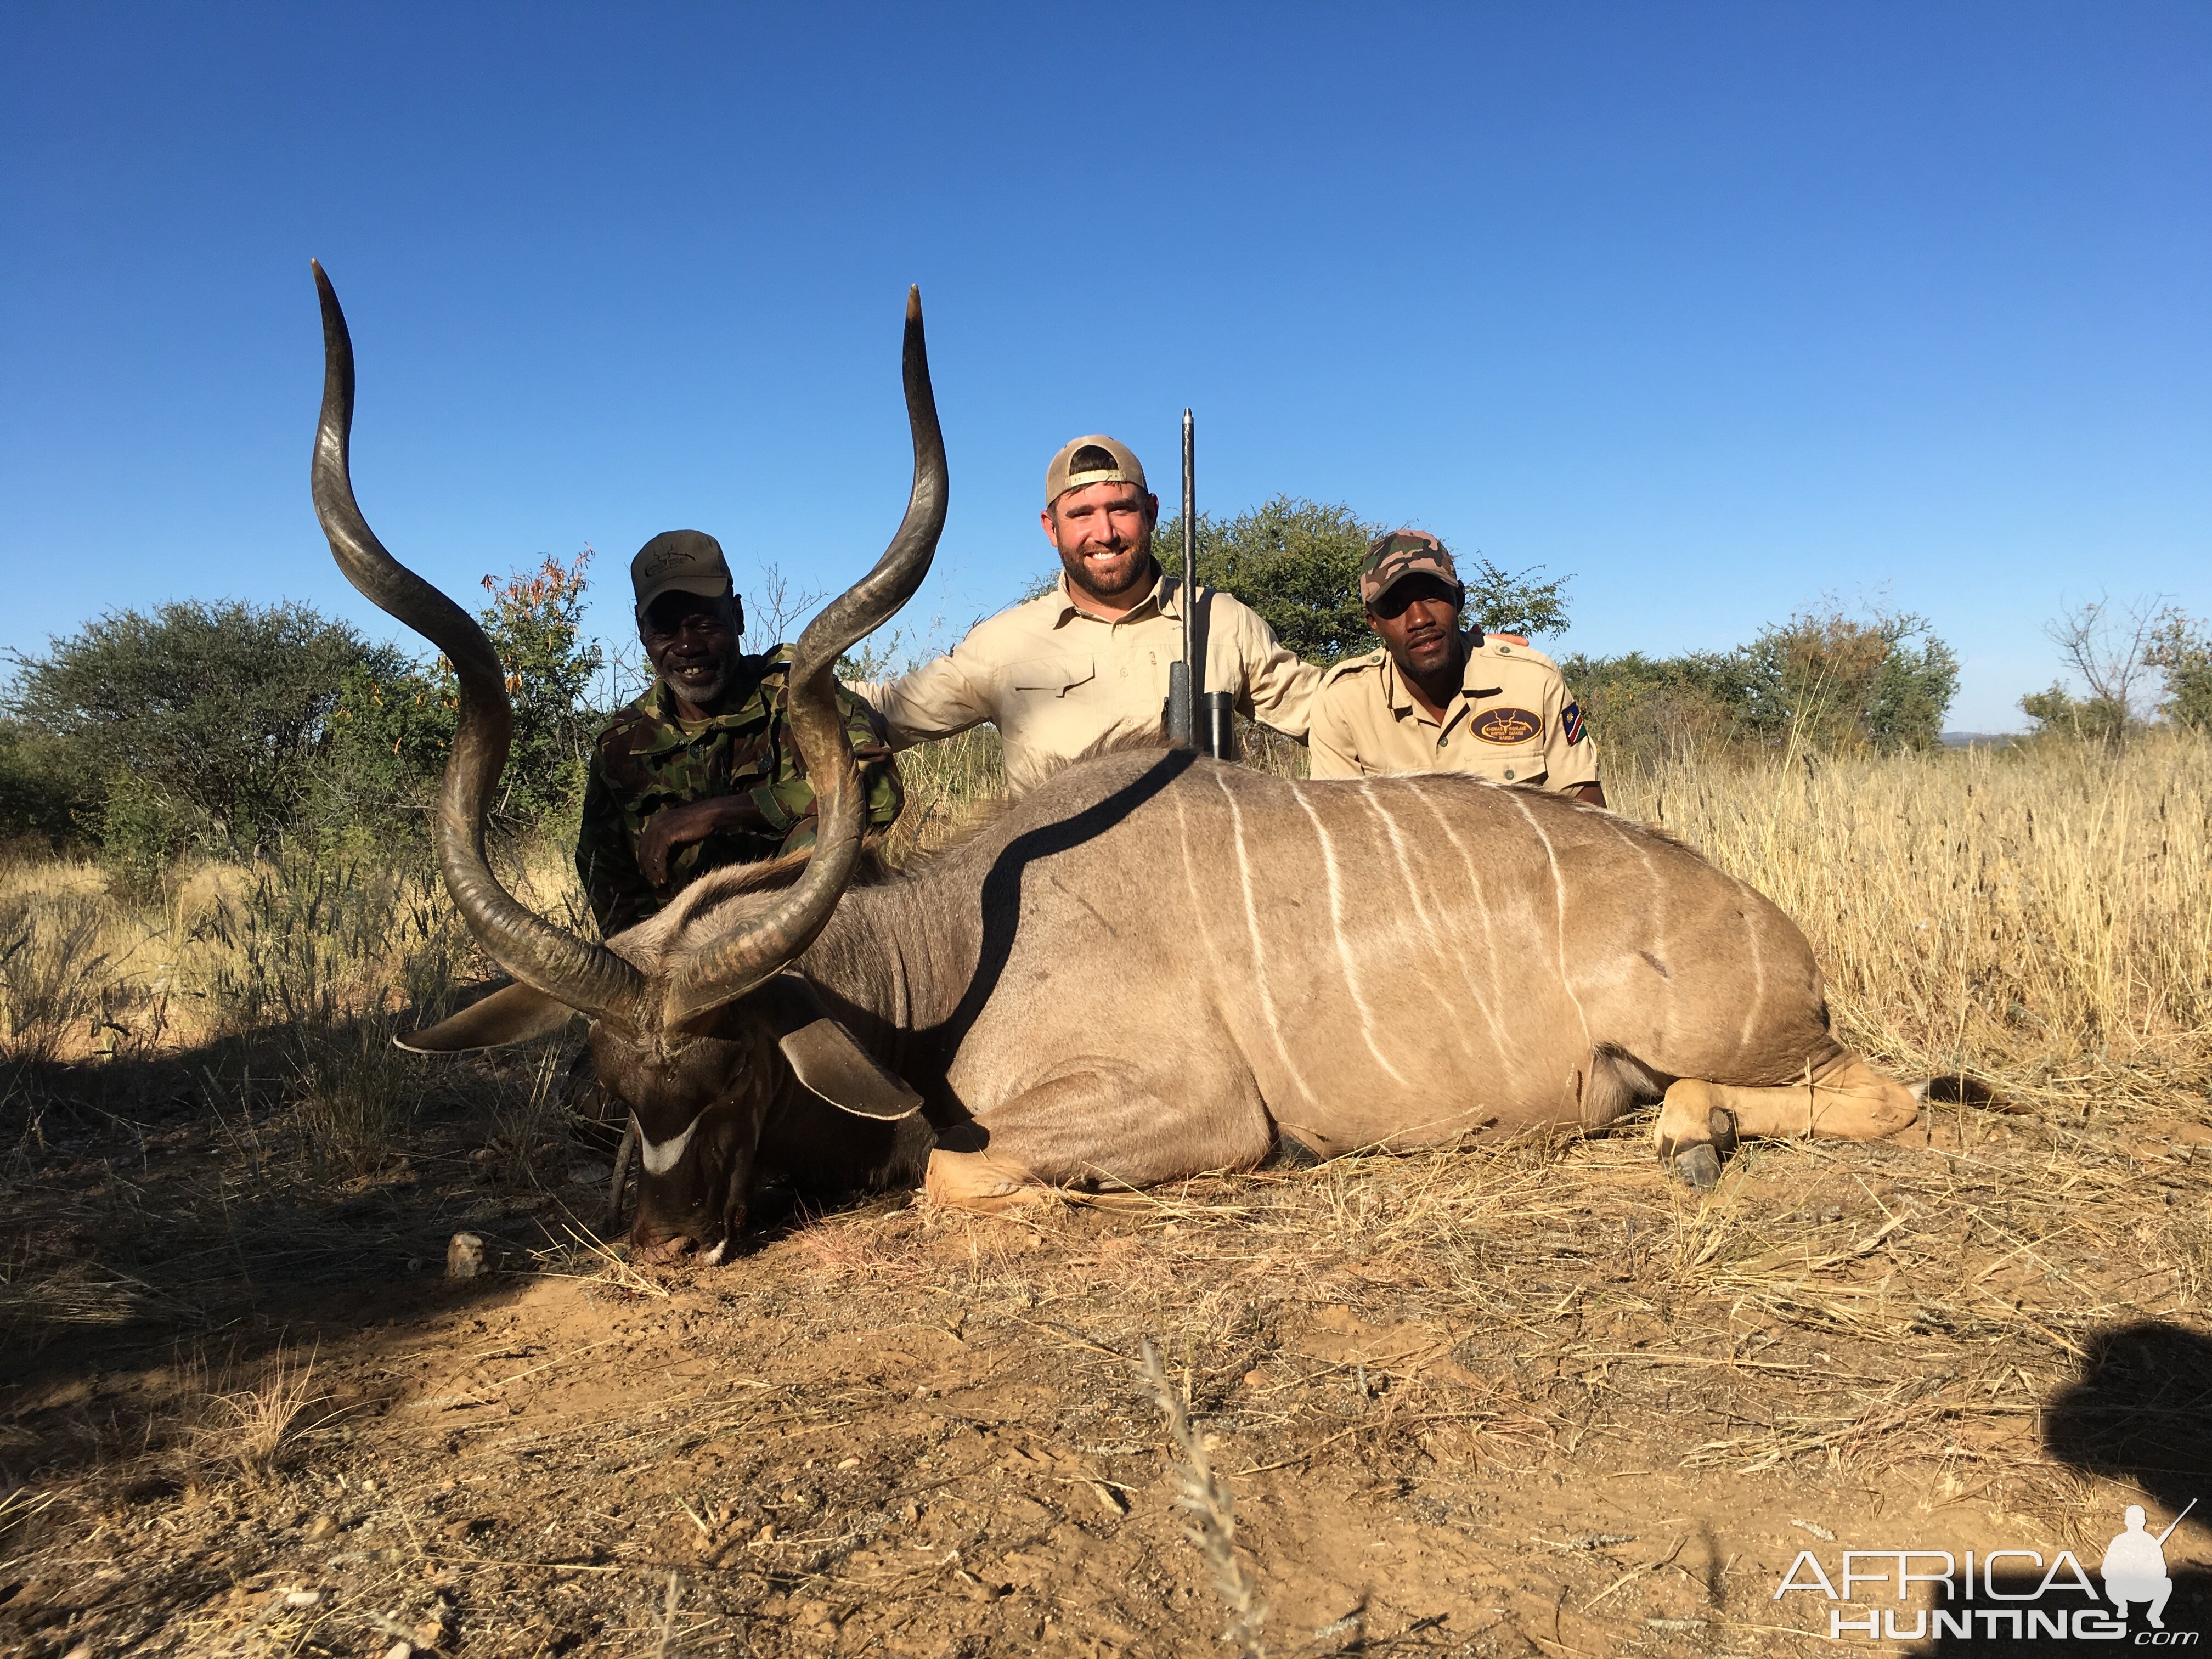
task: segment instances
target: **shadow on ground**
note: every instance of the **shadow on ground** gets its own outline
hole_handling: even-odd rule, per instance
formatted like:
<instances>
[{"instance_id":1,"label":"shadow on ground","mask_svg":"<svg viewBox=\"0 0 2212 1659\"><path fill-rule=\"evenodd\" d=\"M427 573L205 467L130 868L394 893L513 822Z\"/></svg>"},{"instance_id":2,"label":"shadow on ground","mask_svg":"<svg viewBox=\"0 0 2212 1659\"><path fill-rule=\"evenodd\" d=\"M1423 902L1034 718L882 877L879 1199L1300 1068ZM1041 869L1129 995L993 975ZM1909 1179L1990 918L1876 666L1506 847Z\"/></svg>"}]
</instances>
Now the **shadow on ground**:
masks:
<instances>
[{"instance_id":1,"label":"shadow on ground","mask_svg":"<svg viewBox=\"0 0 2212 1659\"><path fill-rule=\"evenodd\" d=\"M2156 1538L2194 1507L2179 1528L2212 1520L2204 1500L2212 1496L2212 1339L2176 1324L2153 1320L2106 1328L2091 1337L2076 1379L2050 1401L2041 1425L2045 1448L2055 1459L2087 1474L2134 1486L2144 1495L2144 1532ZM1923 1652L1944 1656L1987 1653L1994 1644L2032 1642L2036 1653L2108 1653L2115 1642L2138 1647L2203 1648L2212 1637L2212 1573L2177 1565L2166 1574L2170 1593L2154 1626L2148 1601L2130 1601L2123 1630L2115 1605L2056 1586L2038 1598L2047 1569L1985 1574L1970 1608L1962 1599L1947 1606L1954 1619L1966 1613L1973 1626L1971 1638L1948 1632ZM2087 1530L2118 1542L2128 1529L2124 1504L2089 1520ZM2107 1595L2102 1552L2080 1563Z\"/></svg>"},{"instance_id":2,"label":"shadow on ground","mask_svg":"<svg viewBox=\"0 0 2212 1659\"><path fill-rule=\"evenodd\" d=\"M526 1264L590 1236L599 1194L565 1178L570 1168L599 1154L568 1138L562 1100L548 1105L540 1073L566 1054L560 1047L426 1080L416 1104L380 1153L335 1160L302 1128L284 1036L274 1029L173 1054L80 1065L15 1065L0 1080L0 1491L70 1477L155 1444L190 1392L254 1378L284 1352L313 1345L315 1330L361 1329L502 1292L512 1282L498 1273L454 1283L443 1274L448 1240L460 1230L481 1236L494 1263Z\"/></svg>"}]
</instances>

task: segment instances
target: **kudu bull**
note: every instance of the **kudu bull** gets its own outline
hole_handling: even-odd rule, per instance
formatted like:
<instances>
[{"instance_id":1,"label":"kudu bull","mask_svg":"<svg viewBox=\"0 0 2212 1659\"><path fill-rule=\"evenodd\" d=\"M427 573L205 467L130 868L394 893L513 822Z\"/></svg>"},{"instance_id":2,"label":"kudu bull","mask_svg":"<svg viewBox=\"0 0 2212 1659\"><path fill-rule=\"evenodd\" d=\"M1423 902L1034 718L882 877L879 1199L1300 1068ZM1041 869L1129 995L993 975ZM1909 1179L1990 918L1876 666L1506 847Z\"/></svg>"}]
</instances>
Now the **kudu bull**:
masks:
<instances>
[{"instance_id":1,"label":"kudu bull","mask_svg":"<svg viewBox=\"0 0 2212 1659\"><path fill-rule=\"evenodd\" d=\"M1631 1106L1660 1098L1659 1152L1701 1188L1739 1136L1888 1136L1914 1123L1919 1098L1843 1048L1831 1034L1820 971L1799 929L1757 892L1662 835L1569 799L1448 775L1314 783L1269 777L1182 752L1109 755L1073 764L966 841L890 879L862 881L862 794L832 690L838 654L885 622L921 585L944 521L947 477L915 293L908 296L902 367L915 462L907 514L878 565L805 627L790 672L791 720L820 801L817 841L802 868L709 873L654 918L601 945L552 927L505 891L485 860L483 824L512 730L501 663L469 616L384 550L356 507L347 464L355 379L349 332L319 265L327 374L313 467L313 499L336 558L356 587L445 653L459 680L459 725L431 827L444 879L466 924L516 983L407 1042L445 1053L541 1037L583 1013L600 1082L630 1109L644 1156L633 1243L663 1253L694 1246L719 1261L765 1176L846 1189L922 1182L936 1200L990 1209L1063 1190L1139 1186L1260 1162L1285 1138L1313 1153L1430 1145L1544 1122L1603 1127Z\"/></svg>"}]
</instances>

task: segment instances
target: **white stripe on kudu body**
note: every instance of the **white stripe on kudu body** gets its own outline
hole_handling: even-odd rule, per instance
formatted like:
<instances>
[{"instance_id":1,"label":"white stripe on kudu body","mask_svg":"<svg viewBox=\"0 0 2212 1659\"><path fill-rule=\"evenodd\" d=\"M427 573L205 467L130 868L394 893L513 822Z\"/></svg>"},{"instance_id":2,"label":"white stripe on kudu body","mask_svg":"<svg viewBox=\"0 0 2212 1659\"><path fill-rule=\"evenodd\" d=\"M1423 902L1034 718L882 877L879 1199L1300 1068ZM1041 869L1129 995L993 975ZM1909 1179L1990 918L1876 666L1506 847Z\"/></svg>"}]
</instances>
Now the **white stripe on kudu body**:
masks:
<instances>
[{"instance_id":1,"label":"white stripe on kudu body","mask_svg":"<svg viewBox=\"0 0 2212 1659\"><path fill-rule=\"evenodd\" d=\"M1355 963L1353 948L1347 937L1341 882L1334 845L1324 824L1303 789L1294 782L1291 786L1292 798L1303 808L1318 839L1323 863L1335 951L1350 997L1358 1011L1362 1036L1368 1050L1388 1075L1403 1087L1408 1083L1376 1042L1373 1010L1364 993Z\"/></svg>"},{"instance_id":2,"label":"white stripe on kudu body","mask_svg":"<svg viewBox=\"0 0 2212 1659\"><path fill-rule=\"evenodd\" d=\"M1407 792L1426 807L1450 846L1457 853L1465 872L1471 903L1455 909L1471 913L1480 927L1490 981L1489 994L1477 999L1492 1036L1496 1054L1502 1067L1510 1073L1522 1071L1517 1046L1509 1038L1500 1017L1506 996L1504 975L1492 913L1492 902L1482 878L1481 866L1453 824L1450 816L1437 802L1425 780L1408 778L1404 781Z\"/></svg>"},{"instance_id":3,"label":"white stripe on kudu body","mask_svg":"<svg viewBox=\"0 0 2212 1659\"><path fill-rule=\"evenodd\" d=\"M1644 836L1632 833L1625 823L1609 814L1602 820L1635 855L1646 878L1645 918L1650 931L1650 948L1646 958L1653 970L1660 975L1672 990L1672 969L1664 965L1674 959L1668 932L1672 920L1666 884L1661 879ZM1672 1031L1675 1006L1672 995L1662 995L1657 1003L1657 1030L1662 1040Z\"/></svg>"},{"instance_id":4,"label":"white stripe on kudu body","mask_svg":"<svg viewBox=\"0 0 2212 1659\"><path fill-rule=\"evenodd\" d=\"M1745 926L1753 973L1753 982L1738 1039L1739 1049L1749 1049L1757 1027L1757 1018L1764 996L1765 973L1759 937L1759 917L1747 905L1741 912Z\"/></svg>"},{"instance_id":5,"label":"white stripe on kudu body","mask_svg":"<svg viewBox=\"0 0 2212 1659\"><path fill-rule=\"evenodd\" d=\"M1433 948L1443 951L1453 959L1471 1003L1487 1024L1498 1053L1508 1053L1510 1045L1494 1006L1496 974L1494 939L1490 941L1493 987L1492 996L1484 996L1473 975L1471 951L1449 946L1446 930L1437 925L1429 909L1423 892L1429 884L1415 873L1400 828L1386 803L1374 795L1370 781L1363 779L1358 786L1361 795L1384 823L1406 890L1414 905L1424 934ZM1413 793L1437 819L1468 866L1471 891L1480 899L1480 888L1474 885L1473 862L1453 833L1447 819L1418 792ZM1485 933L1489 933L1487 914L1484 912Z\"/></svg>"},{"instance_id":6,"label":"white stripe on kudu body","mask_svg":"<svg viewBox=\"0 0 2212 1659\"><path fill-rule=\"evenodd\" d=\"M1357 791L1372 815L1383 824L1406 896L1413 906L1421 945L1429 953L1448 958L1469 1000L1490 1018L1493 1035L1503 1043L1503 1035L1483 1000L1473 978L1465 951L1450 948L1444 931L1430 908L1426 895L1427 881L1416 876L1403 832L1388 803L1375 797L1369 780L1361 779ZM1434 989L1440 1000L1449 998L1446 982L1449 974L1440 970ZM1455 1021L1452 1030L1460 1031Z\"/></svg>"},{"instance_id":7,"label":"white stripe on kudu body","mask_svg":"<svg viewBox=\"0 0 2212 1659\"><path fill-rule=\"evenodd\" d=\"M1591 1040L1588 1014L1574 987L1566 958L1566 891L1553 842L1520 793L1510 789L1505 791L1542 846L1553 890L1556 926L1556 962L1562 988L1575 1008L1586 1046Z\"/></svg>"},{"instance_id":8,"label":"white stripe on kudu body","mask_svg":"<svg viewBox=\"0 0 2212 1659\"><path fill-rule=\"evenodd\" d=\"M1252 949L1255 981L1258 990L1263 1016L1285 1068L1309 1104L1315 1103L1314 1096L1285 1039L1273 998L1267 971L1267 950L1260 933L1249 859L1245 843L1243 815L1223 769L1215 773L1214 779L1229 806L1231 821L1231 838L1237 854L1245 921Z\"/></svg>"}]
</instances>

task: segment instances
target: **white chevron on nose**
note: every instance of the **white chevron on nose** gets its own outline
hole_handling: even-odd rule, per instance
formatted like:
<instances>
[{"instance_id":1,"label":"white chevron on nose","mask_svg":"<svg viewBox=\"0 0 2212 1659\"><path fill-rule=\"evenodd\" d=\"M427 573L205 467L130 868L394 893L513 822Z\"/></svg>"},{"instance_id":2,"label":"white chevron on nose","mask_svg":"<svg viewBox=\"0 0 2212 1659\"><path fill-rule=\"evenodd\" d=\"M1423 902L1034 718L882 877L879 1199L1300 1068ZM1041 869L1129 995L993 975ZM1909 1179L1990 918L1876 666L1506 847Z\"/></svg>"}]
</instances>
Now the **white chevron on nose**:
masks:
<instances>
[{"instance_id":1,"label":"white chevron on nose","mask_svg":"<svg viewBox=\"0 0 2212 1659\"><path fill-rule=\"evenodd\" d=\"M696 1117L679 1134L665 1142L655 1143L645 1135L641 1125L639 1128L639 1141L641 1161L646 1171L654 1176L665 1175L681 1160L698 1125L699 1119Z\"/></svg>"}]
</instances>

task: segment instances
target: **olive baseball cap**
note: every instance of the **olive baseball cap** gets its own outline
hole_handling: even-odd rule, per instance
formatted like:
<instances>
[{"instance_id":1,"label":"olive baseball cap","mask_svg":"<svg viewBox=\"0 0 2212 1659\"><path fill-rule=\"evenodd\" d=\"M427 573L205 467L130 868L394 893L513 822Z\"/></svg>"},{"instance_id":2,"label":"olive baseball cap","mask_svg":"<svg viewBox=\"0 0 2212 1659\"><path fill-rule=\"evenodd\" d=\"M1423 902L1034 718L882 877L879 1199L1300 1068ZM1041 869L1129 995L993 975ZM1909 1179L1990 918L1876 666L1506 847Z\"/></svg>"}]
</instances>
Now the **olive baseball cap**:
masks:
<instances>
[{"instance_id":1,"label":"olive baseball cap","mask_svg":"<svg viewBox=\"0 0 2212 1659\"><path fill-rule=\"evenodd\" d=\"M632 561L631 568L636 613L641 618L652 602L667 592L683 592L714 599L733 594L733 581L719 541L705 532L684 530L663 532L647 542Z\"/></svg>"},{"instance_id":2,"label":"olive baseball cap","mask_svg":"<svg viewBox=\"0 0 2212 1659\"><path fill-rule=\"evenodd\" d=\"M1389 590L1410 575L1431 574L1464 592L1452 558L1439 539L1428 532L1402 528L1381 537L1372 543L1360 568L1359 586L1363 605L1371 608Z\"/></svg>"},{"instance_id":3,"label":"olive baseball cap","mask_svg":"<svg viewBox=\"0 0 2212 1659\"><path fill-rule=\"evenodd\" d=\"M1048 508L1066 491L1102 483L1128 483L1145 491L1147 488L1144 471L1135 454L1118 441L1103 434L1090 434L1072 440L1056 453L1048 468L1045 498Z\"/></svg>"}]
</instances>

